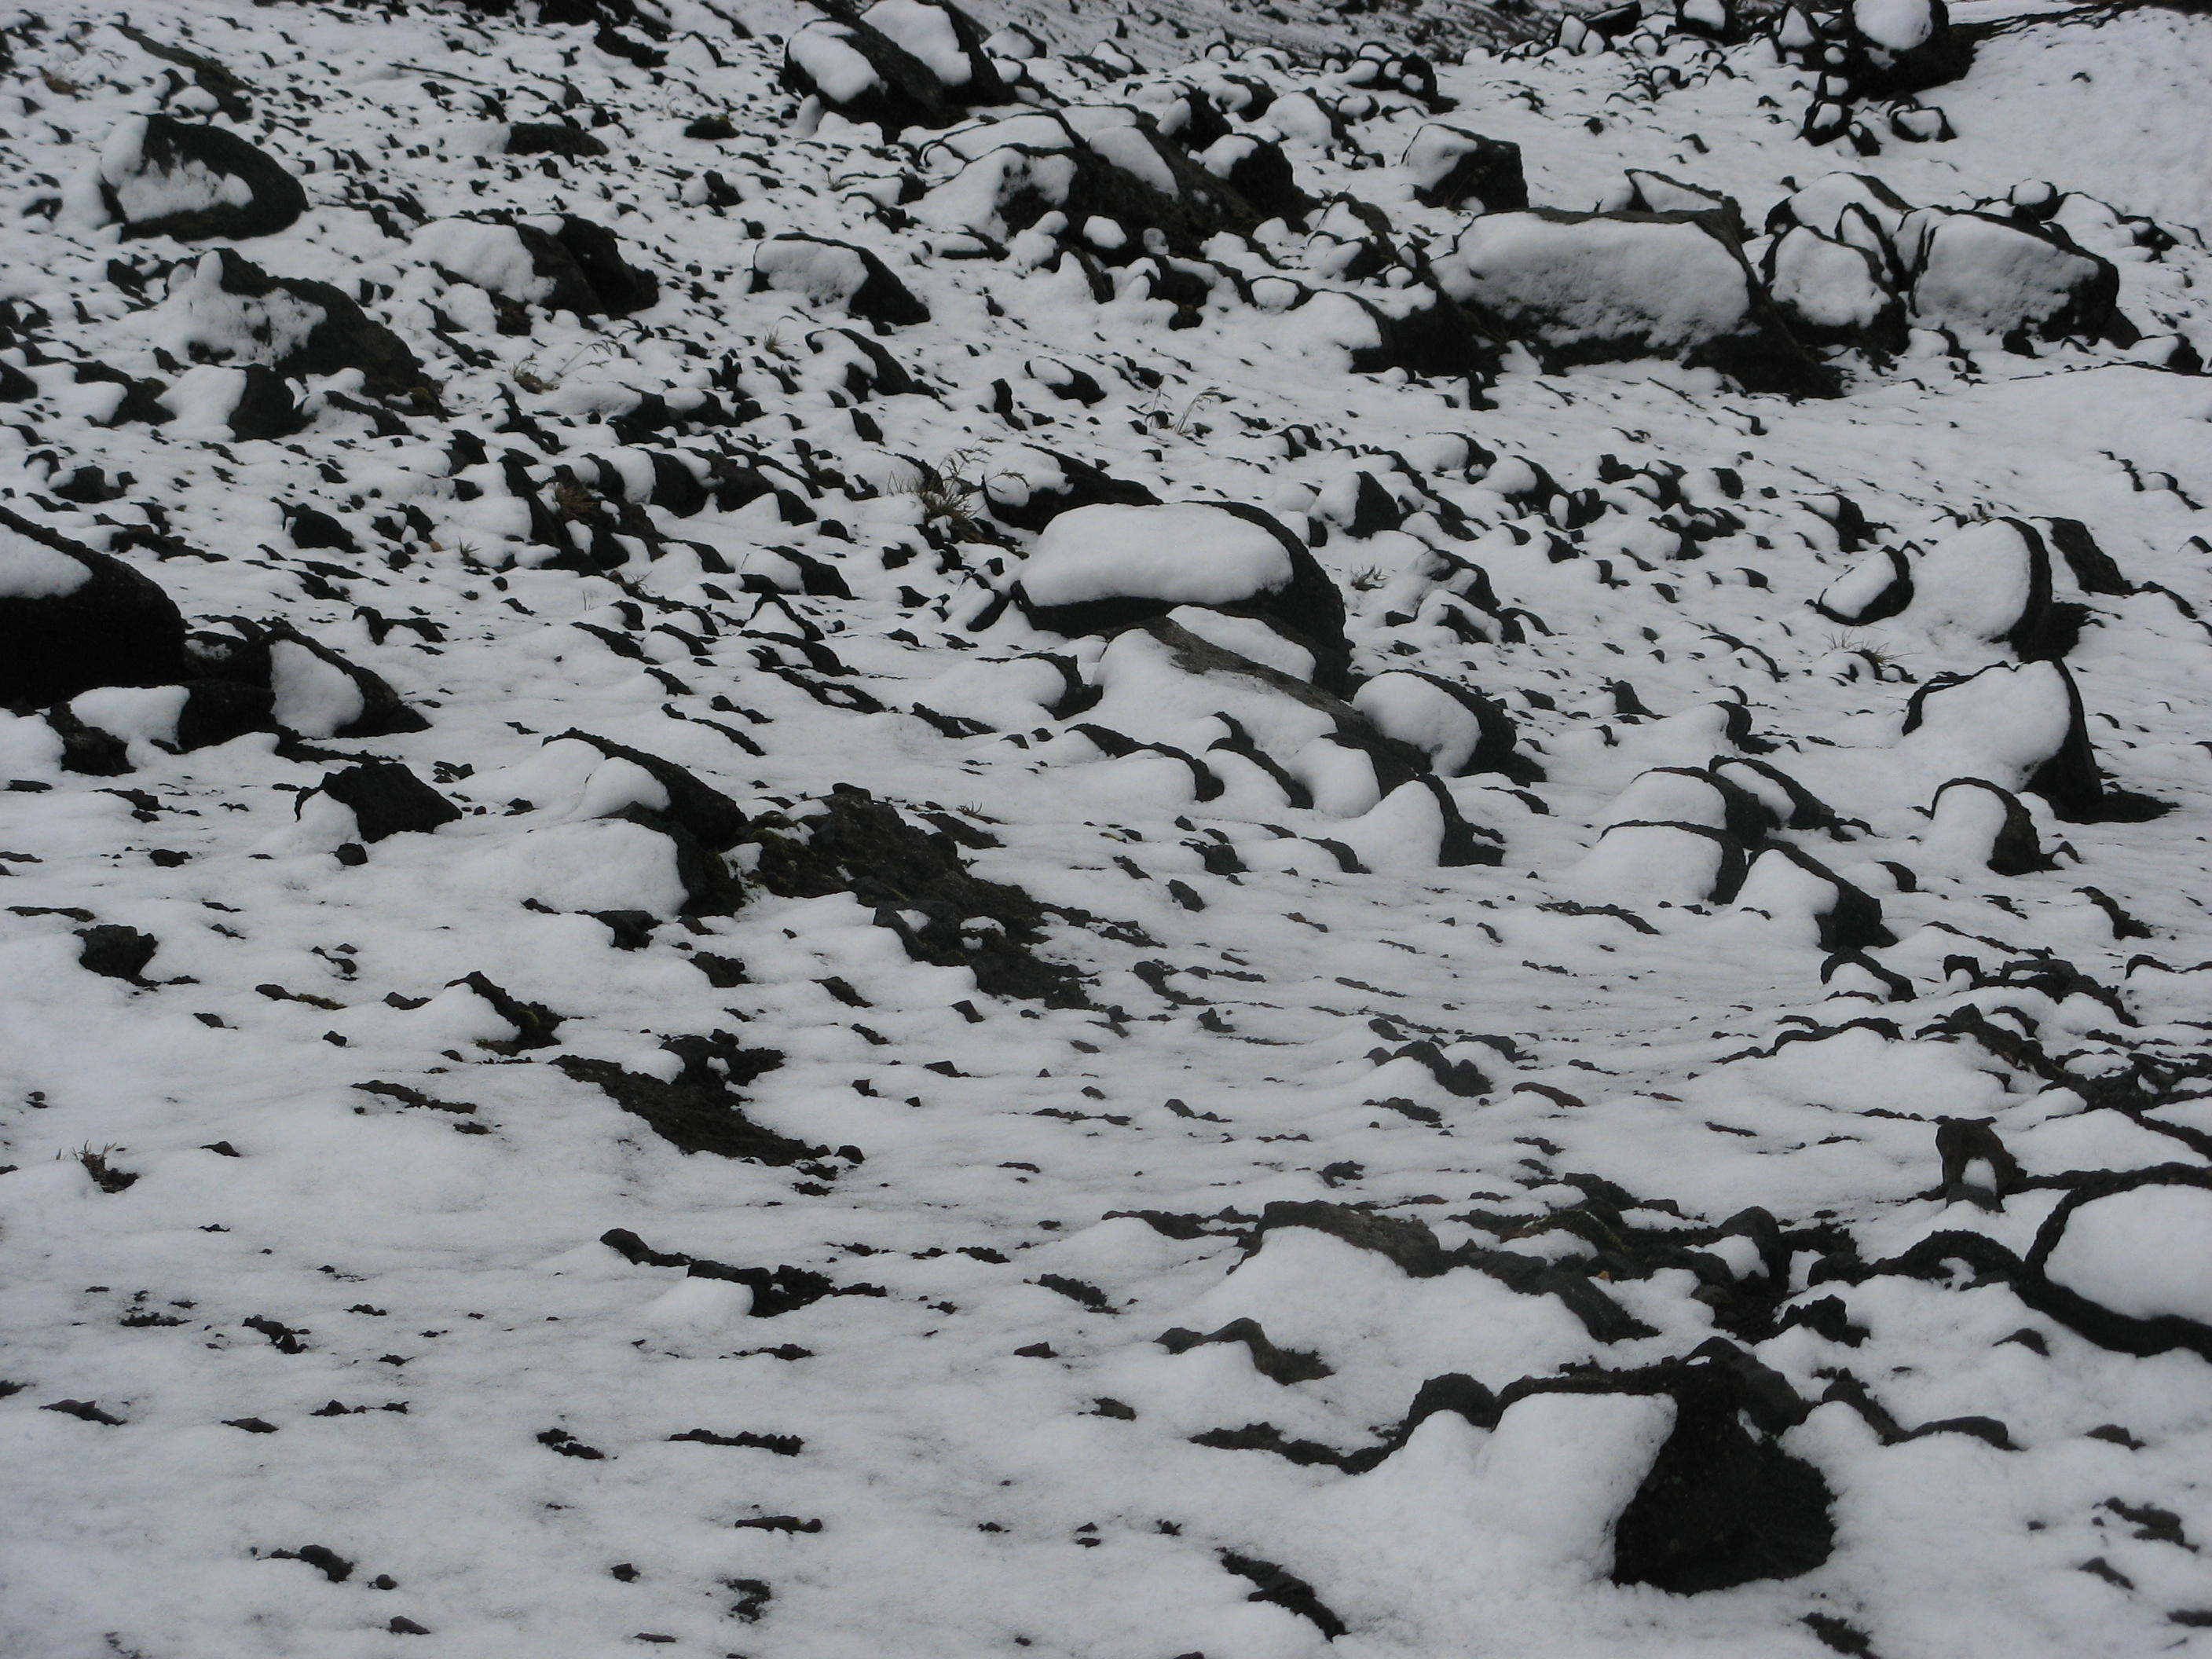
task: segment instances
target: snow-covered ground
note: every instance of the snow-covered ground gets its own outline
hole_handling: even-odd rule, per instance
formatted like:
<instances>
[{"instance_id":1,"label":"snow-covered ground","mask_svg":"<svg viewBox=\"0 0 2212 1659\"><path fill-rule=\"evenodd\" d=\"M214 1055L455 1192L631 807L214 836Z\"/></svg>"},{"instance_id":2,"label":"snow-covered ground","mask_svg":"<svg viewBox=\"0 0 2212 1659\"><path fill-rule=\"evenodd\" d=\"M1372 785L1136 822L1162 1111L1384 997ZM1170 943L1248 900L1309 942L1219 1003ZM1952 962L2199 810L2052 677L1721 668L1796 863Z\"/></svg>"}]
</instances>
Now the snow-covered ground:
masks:
<instances>
[{"instance_id":1,"label":"snow-covered ground","mask_svg":"<svg viewBox=\"0 0 2212 1659\"><path fill-rule=\"evenodd\" d=\"M0 1652L35 1659L682 1655L1302 1659L1306 1656L2139 1656L2212 1647L2212 921L2206 915L2212 693L2209 21L2184 9L1959 6L1976 53L1961 79L1902 87L1924 10L1867 6L1853 36L1672 27L1425 68L1341 21L1334 58L1206 45L1242 15L1188 0L1113 44L1102 12L1039 44L891 0L862 29L744 0L514 9L197 0L132 12L62 0L0 30Z\"/></svg>"}]
</instances>

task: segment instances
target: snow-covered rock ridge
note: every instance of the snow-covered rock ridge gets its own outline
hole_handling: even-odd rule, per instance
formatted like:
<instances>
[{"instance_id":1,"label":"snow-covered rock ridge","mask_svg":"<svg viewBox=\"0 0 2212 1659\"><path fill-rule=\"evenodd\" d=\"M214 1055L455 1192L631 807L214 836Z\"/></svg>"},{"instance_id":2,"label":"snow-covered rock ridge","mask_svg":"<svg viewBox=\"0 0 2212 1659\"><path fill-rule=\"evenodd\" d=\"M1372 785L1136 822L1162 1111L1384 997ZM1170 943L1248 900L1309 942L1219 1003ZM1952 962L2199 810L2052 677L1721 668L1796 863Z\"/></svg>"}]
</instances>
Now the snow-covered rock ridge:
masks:
<instances>
[{"instance_id":1,"label":"snow-covered rock ridge","mask_svg":"<svg viewBox=\"0 0 2212 1659\"><path fill-rule=\"evenodd\" d=\"M2153 1654L2210 1641L2204 1389L2212 1349L2212 928L2205 912L2212 532L2202 15L1904 0L1744 21L1717 0L1563 23L1557 45L1456 56L1343 17L1333 53L1211 43L1238 15L1188 1L1119 36L914 0L819 9L723 0L180 4L131 18L66 0L0 28L0 1275L12 1292L0 1337L0 1650L32 1656L1192 1656Z\"/></svg>"}]
</instances>

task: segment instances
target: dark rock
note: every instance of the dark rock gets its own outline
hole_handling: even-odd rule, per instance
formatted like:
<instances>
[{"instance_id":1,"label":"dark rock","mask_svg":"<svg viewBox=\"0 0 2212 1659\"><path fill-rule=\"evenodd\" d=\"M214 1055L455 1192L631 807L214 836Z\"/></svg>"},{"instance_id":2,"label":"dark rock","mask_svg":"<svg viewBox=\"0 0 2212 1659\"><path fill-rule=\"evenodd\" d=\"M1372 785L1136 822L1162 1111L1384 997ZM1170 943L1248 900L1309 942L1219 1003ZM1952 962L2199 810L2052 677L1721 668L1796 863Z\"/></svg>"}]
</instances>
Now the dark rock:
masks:
<instances>
[{"instance_id":1,"label":"dark rock","mask_svg":"<svg viewBox=\"0 0 2212 1659\"><path fill-rule=\"evenodd\" d=\"M243 441L278 440L295 434L307 423L288 381L273 369L258 362L242 365L245 379L238 399L225 419L234 439Z\"/></svg>"},{"instance_id":2,"label":"dark rock","mask_svg":"<svg viewBox=\"0 0 2212 1659\"><path fill-rule=\"evenodd\" d=\"M741 1089L782 1064L784 1055L775 1050L744 1048L725 1033L710 1039L694 1039L704 1047L684 1056L684 1067L673 1082L628 1072L609 1061L566 1054L552 1063L573 1079L599 1086L622 1109L644 1120L655 1133L686 1153L700 1152L781 1166L828 1156L828 1149L787 1137L754 1123L744 1115ZM690 1257L663 1265L695 1265Z\"/></svg>"},{"instance_id":3,"label":"dark rock","mask_svg":"<svg viewBox=\"0 0 2212 1659\"><path fill-rule=\"evenodd\" d=\"M571 215L563 215L556 238L580 270L595 301L595 313L622 318L657 304L659 294L659 277L629 263L614 234L601 225Z\"/></svg>"},{"instance_id":4,"label":"dark rock","mask_svg":"<svg viewBox=\"0 0 2212 1659\"><path fill-rule=\"evenodd\" d=\"M1155 1340L1171 1354L1180 1354L1201 1346L1239 1342L1249 1350L1255 1369L1273 1381L1287 1386L1330 1376L1334 1371L1315 1352L1279 1347L1268 1339L1257 1321L1241 1317L1206 1335L1183 1328L1169 1329Z\"/></svg>"},{"instance_id":5,"label":"dark rock","mask_svg":"<svg viewBox=\"0 0 2212 1659\"><path fill-rule=\"evenodd\" d=\"M1244 1242L1247 1256L1261 1249L1268 1232L1281 1227L1302 1227L1322 1232L1350 1245L1384 1255L1412 1278L1430 1278L1443 1273L1450 1264L1433 1231L1420 1221L1382 1214L1323 1200L1274 1200L1268 1203Z\"/></svg>"},{"instance_id":6,"label":"dark rock","mask_svg":"<svg viewBox=\"0 0 2212 1659\"><path fill-rule=\"evenodd\" d=\"M1992 1128L1990 1120L1942 1118L1938 1121L1936 1148L1942 1167L1941 1187L1944 1202L1969 1201L1988 1209L2002 1209L2004 1198L2022 1186L2023 1170ZM1982 1182L1967 1179L1976 1164L1984 1166L1988 1173Z\"/></svg>"},{"instance_id":7,"label":"dark rock","mask_svg":"<svg viewBox=\"0 0 2212 1659\"><path fill-rule=\"evenodd\" d=\"M1017 887L977 879L967 871L950 836L915 829L894 809L852 786L837 785L818 811L801 814L795 823L767 817L755 819L744 837L763 848L750 879L780 896L811 897L847 891L873 909L876 924L892 929L914 960L968 968L988 994L1040 1000L1050 1006L1086 1006L1080 973L1035 954L1053 911ZM925 920L917 927L899 914L918 911Z\"/></svg>"},{"instance_id":8,"label":"dark rock","mask_svg":"<svg viewBox=\"0 0 2212 1659\"><path fill-rule=\"evenodd\" d=\"M1224 1552L1221 1563L1228 1571L1249 1580L1257 1587L1245 1599L1275 1605L1314 1624L1330 1642L1347 1632L1347 1625L1320 1600L1313 1587L1275 1564L1231 1552Z\"/></svg>"},{"instance_id":9,"label":"dark rock","mask_svg":"<svg viewBox=\"0 0 2212 1659\"><path fill-rule=\"evenodd\" d=\"M512 124L508 129L505 152L518 156L553 155L573 159L608 155L606 144L590 133L567 122Z\"/></svg>"},{"instance_id":10,"label":"dark rock","mask_svg":"<svg viewBox=\"0 0 2212 1659\"><path fill-rule=\"evenodd\" d=\"M1665 1390L1676 1404L1676 1424L1614 1529L1613 1583L1648 1584L1679 1595L1698 1594L1757 1580L1796 1577L1821 1565L1832 1549L1832 1495L1818 1470L1786 1453L1773 1437L1802 1407L1777 1420L1774 1407L1736 1366L1706 1358L1681 1365L1667 1378Z\"/></svg>"},{"instance_id":11,"label":"dark rock","mask_svg":"<svg viewBox=\"0 0 2212 1659\"><path fill-rule=\"evenodd\" d=\"M82 943L78 964L91 973L142 983L144 970L160 946L152 936L126 927L106 924L76 930L76 935Z\"/></svg>"},{"instance_id":12,"label":"dark rock","mask_svg":"<svg viewBox=\"0 0 2212 1659\"><path fill-rule=\"evenodd\" d=\"M400 763L372 761L326 775L319 789L353 811L363 841L372 843L399 832L429 832L461 817L459 811Z\"/></svg>"},{"instance_id":13,"label":"dark rock","mask_svg":"<svg viewBox=\"0 0 2212 1659\"><path fill-rule=\"evenodd\" d=\"M46 712L44 719L62 742L61 769L82 775L120 776L131 771L125 740L87 724L65 705L57 705Z\"/></svg>"},{"instance_id":14,"label":"dark rock","mask_svg":"<svg viewBox=\"0 0 2212 1659\"><path fill-rule=\"evenodd\" d=\"M59 702L94 687L166 684L179 679L185 668L185 625L173 603L158 585L130 566L0 506L0 704L26 708ZM52 591L72 580L71 563L81 568L84 578L65 592Z\"/></svg>"}]
</instances>

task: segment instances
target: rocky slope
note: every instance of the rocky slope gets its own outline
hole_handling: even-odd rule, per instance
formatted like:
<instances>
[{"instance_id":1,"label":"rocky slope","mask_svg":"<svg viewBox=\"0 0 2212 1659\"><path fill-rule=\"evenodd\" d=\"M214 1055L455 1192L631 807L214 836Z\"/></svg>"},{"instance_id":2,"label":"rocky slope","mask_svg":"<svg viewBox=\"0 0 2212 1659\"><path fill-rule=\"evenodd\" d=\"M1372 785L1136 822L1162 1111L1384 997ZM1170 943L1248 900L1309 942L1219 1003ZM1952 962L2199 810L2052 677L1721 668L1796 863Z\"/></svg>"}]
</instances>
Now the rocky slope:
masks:
<instances>
[{"instance_id":1,"label":"rocky slope","mask_svg":"<svg viewBox=\"0 0 2212 1659\"><path fill-rule=\"evenodd\" d=\"M1196 0L1115 37L903 0L860 9L536 0L507 8L199 1L136 19L58 3L0 29L0 1412L14 1500L0 1526L0 1647L30 1656L1186 1656L2152 1654L2208 1640L2205 1367L2212 1354L2212 928L2204 912L2212 477L2201 93L2212 29L2187 11L1875 3L1835 15L1600 16L1498 50L1289 9L1273 46Z\"/></svg>"}]
</instances>

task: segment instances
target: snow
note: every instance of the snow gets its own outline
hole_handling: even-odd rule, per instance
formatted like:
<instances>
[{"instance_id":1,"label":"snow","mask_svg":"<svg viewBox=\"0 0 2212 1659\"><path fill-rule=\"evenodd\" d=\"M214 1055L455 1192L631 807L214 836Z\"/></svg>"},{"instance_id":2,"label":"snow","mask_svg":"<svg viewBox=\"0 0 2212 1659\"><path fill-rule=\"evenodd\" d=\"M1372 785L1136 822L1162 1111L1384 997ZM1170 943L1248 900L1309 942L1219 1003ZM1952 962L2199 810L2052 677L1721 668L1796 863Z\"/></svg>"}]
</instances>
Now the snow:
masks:
<instances>
[{"instance_id":1,"label":"snow","mask_svg":"<svg viewBox=\"0 0 2212 1659\"><path fill-rule=\"evenodd\" d=\"M143 222L220 205L246 205L253 200L252 188L244 179L210 169L202 163L188 161L180 167L149 169L143 150L149 125L142 116L119 123L100 151L100 177L109 188L125 221Z\"/></svg>"},{"instance_id":2,"label":"snow","mask_svg":"<svg viewBox=\"0 0 2212 1659\"><path fill-rule=\"evenodd\" d=\"M846 105L882 88L883 84L868 59L850 43L851 33L833 22L817 21L807 24L790 37L787 48L792 61L799 67L828 100Z\"/></svg>"},{"instance_id":3,"label":"snow","mask_svg":"<svg viewBox=\"0 0 2212 1659\"><path fill-rule=\"evenodd\" d=\"M1470 708L1442 687L1408 672L1383 672L1369 680L1352 699L1353 706L1374 722L1383 735L1407 743L1428 755L1439 775L1455 776L1465 769L1481 740L1481 726Z\"/></svg>"},{"instance_id":4,"label":"snow","mask_svg":"<svg viewBox=\"0 0 2212 1659\"><path fill-rule=\"evenodd\" d=\"M1874 46L1891 52L1907 52L1927 43L1935 33L1937 20L1936 0L1853 0L1850 13L1854 29Z\"/></svg>"},{"instance_id":5,"label":"snow","mask_svg":"<svg viewBox=\"0 0 2212 1659\"><path fill-rule=\"evenodd\" d=\"M1263 527L1215 507L1201 505L1152 507L1099 505L1075 508L1057 516L1043 532L1021 570L1022 587L1032 603L1049 607L1132 597L1176 605L1217 606L1237 604L1288 586L1293 573L1289 556L1277 537Z\"/></svg>"},{"instance_id":6,"label":"snow","mask_svg":"<svg viewBox=\"0 0 2212 1659\"><path fill-rule=\"evenodd\" d=\"M524 242L514 227L460 219L434 221L416 232L412 240L421 257L450 270L460 279L514 300L542 301L554 290L551 280L539 274Z\"/></svg>"},{"instance_id":7,"label":"snow","mask_svg":"<svg viewBox=\"0 0 2212 1659\"><path fill-rule=\"evenodd\" d=\"M465 854L458 868L465 890L507 896L515 903L532 899L557 911L641 910L659 917L674 916L686 900L672 841L653 829L619 819L603 819L528 830L511 846L488 848Z\"/></svg>"},{"instance_id":8,"label":"snow","mask_svg":"<svg viewBox=\"0 0 2212 1659\"><path fill-rule=\"evenodd\" d=\"M338 666L296 642L281 640L270 647L276 720L282 725L308 737L330 738L360 718L365 705L356 682Z\"/></svg>"},{"instance_id":9,"label":"snow","mask_svg":"<svg viewBox=\"0 0 2212 1659\"><path fill-rule=\"evenodd\" d=\"M951 18L942 9L921 0L878 0L861 14L862 19L922 63L948 88L967 87L972 77L972 70Z\"/></svg>"},{"instance_id":10,"label":"snow","mask_svg":"<svg viewBox=\"0 0 2212 1659\"><path fill-rule=\"evenodd\" d=\"M77 591L91 580L92 571L81 561L5 526L0 525L0 600L30 600L61 598Z\"/></svg>"}]
</instances>

